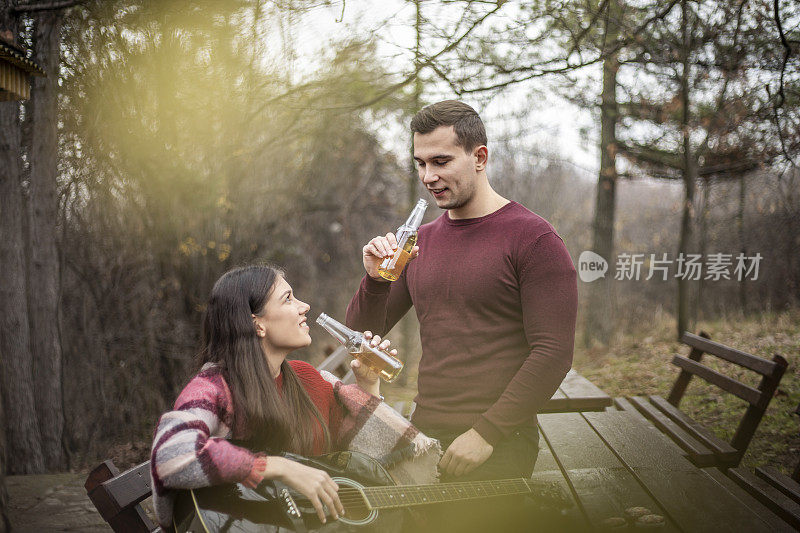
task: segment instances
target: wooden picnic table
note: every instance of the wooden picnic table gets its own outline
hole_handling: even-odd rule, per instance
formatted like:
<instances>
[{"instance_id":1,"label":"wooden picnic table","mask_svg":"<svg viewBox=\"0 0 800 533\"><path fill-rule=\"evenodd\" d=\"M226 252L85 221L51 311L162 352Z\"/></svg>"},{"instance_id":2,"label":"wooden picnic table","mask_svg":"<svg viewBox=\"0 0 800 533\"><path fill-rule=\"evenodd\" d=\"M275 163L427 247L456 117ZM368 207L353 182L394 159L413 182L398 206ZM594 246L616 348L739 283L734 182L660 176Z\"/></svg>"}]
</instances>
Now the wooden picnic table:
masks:
<instances>
[{"instance_id":1,"label":"wooden picnic table","mask_svg":"<svg viewBox=\"0 0 800 533\"><path fill-rule=\"evenodd\" d=\"M539 413L547 413L570 412L579 411L600 411L612 405L612 398L593 383L571 368L555 393Z\"/></svg>"},{"instance_id":2,"label":"wooden picnic table","mask_svg":"<svg viewBox=\"0 0 800 533\"><path fill-rule=\"evenodd\" d=\"M603 521L613 517L625 517L625 510L632 507L644 507L666 519L661 531L706 532L721 531L794 531L791 527L754 499L717 469L701 469L691 463L680 448L641 417L625 411L543 414L539 416L540 450L533 478L557 482L572 499L573 505L567 516L576 531L609 529Z\"/></svg>"}]
</instances>

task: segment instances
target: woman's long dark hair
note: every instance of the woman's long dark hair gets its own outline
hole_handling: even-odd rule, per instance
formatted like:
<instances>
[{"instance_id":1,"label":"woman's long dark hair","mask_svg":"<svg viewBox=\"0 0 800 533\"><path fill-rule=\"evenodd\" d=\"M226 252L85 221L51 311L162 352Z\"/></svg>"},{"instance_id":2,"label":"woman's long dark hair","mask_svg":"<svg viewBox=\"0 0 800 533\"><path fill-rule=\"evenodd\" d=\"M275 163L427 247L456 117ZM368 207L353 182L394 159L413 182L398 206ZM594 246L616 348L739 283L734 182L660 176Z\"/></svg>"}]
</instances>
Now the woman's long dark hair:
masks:
<instances>
[{"instance_id":1,"label":"woman's long dark hair","mask_svg":"<svg viewBox=\"0 0 800 533\"><path fill-rule=\"evenodd\" d=\"M283 275L281 271L269 265L253 265L229 270L215 283L205 313L203 328L203 345L198 357L199 366L211 362L220 366L233 395L234 409L234 437L245 439L249 447L276 452L286 451L308 455L312 453L316 428L321 427L325 450L329 448L330 438L327 426L291 366L285 360L281 366L283 381L283 394L278 390L255 330L252 314L261 315L278 278ZM243 431L244 435L236 435L237 430Z\"/></svg>"}]
</instances>

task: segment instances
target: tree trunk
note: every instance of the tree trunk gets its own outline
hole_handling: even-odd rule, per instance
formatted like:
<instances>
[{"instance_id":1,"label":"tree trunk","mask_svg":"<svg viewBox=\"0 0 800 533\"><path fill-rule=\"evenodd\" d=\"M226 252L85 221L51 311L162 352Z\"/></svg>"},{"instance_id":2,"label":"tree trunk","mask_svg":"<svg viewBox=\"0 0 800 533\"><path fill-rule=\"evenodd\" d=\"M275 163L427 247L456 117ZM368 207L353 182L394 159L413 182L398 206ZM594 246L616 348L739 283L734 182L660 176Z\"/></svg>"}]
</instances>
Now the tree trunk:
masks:
<instances>
[{"instance_id":1,"label":"tree trunk","mask_svg":"<svg viewBox=\"0 0 800 533\"><path fill-rule=\"evenodd\" d=\"M683 166L683 177L685 192L681 223L679 249L679 253L685 254L689 253L693 235L694 211L694 203L697 169L691 145L690 132L690 107L689 84L690 66L689 61L690 39L690 27L687 0L682 1L683 48L682 69L680 80L680 89L682 104ZM679 340L683 332L689 330L690 314L689 299L690 281L681 275L678 279L677 326L677 336Z\"/></svg>"},{"instance_id":2,"label":"tree trunk","mask_svg":"<svg viewBox=\"0 0 800 533\"><path fill-rule=\"evenodd\" d=\"M35 398L45 464L49 470L56 470L62 466L62 435L64 420L61 375L62 360L58 318L59 278L59 263L56 242L56 223L58 216L57 179L57 161L58 147L57 130L61 19L61 11L41 11L34 15L34 44L36 61L48 76L34 78L31 93L32 142L30 147L29 232L30 266L28 276L28 297Z\"/></svg>"},{"instance_id":3,"label":"tree trunk","mask_svg":"<svg viewBox=\"0 0 800 533\"><path fill-rule=\"evenodd\" d=\"M6 510L8 507L8 497L5 484L5 473L6 469L5 460L5 435L2 429L5 421L2 400L2 395L0 395L0 533L6 533L10 531L10 524Z\"/></svg>"},{"instance_id":4,"label":"tree trunk","mask_svg":"<svg viewBox=\"0 0 800 533\"><path fill-rule=\"evenodd\" d=\"M613 265L615 204L617 178L616 161L617 146L616 127L618 114L616 93L619 62L616 54L608 54L603 61L603 83L601 101L600 169L596 194L596 208L593 229L593 251ZM614 300L612 276L607 272L605 276L594 281L589 286L589 296L584 333L584 346L589 347L595 340L607 346L614 331ZM613 13L609 13L606 29L606 41L611 47L617 41L617 29L615 24L620 11L615 8ZM612 1L607 8L611 11L616 3Z\"/></svg>"},{"instance_id":5,"label":"tree trunk","mask_svg":"<svg viewBox=\"0 0 800 533\"><path fill-rule=\"evenodd\" d=\"M415 78L411 114L412 116L421 109L422 83L420 78L421 52L421 27L422 23L421 12L421 0L414 0L415 8L415 30L416 34L415 53L415 60L416 80ZM404 353L404 364L408 367L414 364L418 364L417 355L412 351L415 344L413 337L415 329L409 312L399 323L400 335L402 340ZM413 133L409 133L409 152L407 212L411 212L417 201L418 197L417 186L419 179L415 161L413 155ZM400 388L408 385L408 370L400 374L398 381Z\"/></svg>"},{"instance_id":6,"label":"tree trunk","mask_svg":"<svg viewBox=\"0 0 800 533\"><path fill-rule=\"evenodd\" d=\"M745 256L747 255L745 237L744 219L746 203L746 174L742 172L740 176L739 201L739 206L737 217L737 225L740 248L740 252ZM738 282L739 292L739 301L742 314L746 312L747 305L746 290L747 284L742 281Z\"/></svg>"},{"instance_id":7,"label":"tree trunk","mask_svg":"<svg viewBox=\"0 0 800 533\"><path fill-rule=\"evenodd\" d=\"M40 436L35 411L32 375L32 357L29 344L28 310L25 287L24 250L22 228L22 194L20 178L21 166L20 156L21 138L18 101L0 102L0 201L0 273L0 349L3 404L6 410L5 426L7 447L5 458L9 474L40 473L44 471L44 462L40 446ZM16 35L16 19L8 12L12 2L7 0L0 3L0 30L10 30Z\"/></svg>"},{"instance_id":8,"label":"tree trunk","mask_svg":"<svg viewBox=\"0 0 800 533\"><path fill-rule=\"evenodd\" d=\"M689 252L693 236L694 210L694 199L695 185L694 181L691 177L690 171L685 171L684 180L685 193L681 223L679 246L679 254L684 254L684 258ZM684 331L688 331L690 326L690 303L689 305L691 282L683 277L678 277L678 303L677 336L679 340ZM684 157L685 161L690 157Z\"/></svg>"},{"instance_id":9,"label":"tree trunk","mask_svg":"<svg viewBox=\"0 0 800 533\"><path fill-rule=\"evenodd\" d=\"M699 252L702 257L706 257L708 249L708 219L710 212L710 198L712 182L712 177L705 177L702 182L703 183L702 196L702 207L699 214ZM694 308L693 315L697 317L704 317L703 299L706 283L702 276L698 283L697 292L697 297Z\"/></svg>"}]
</instances>

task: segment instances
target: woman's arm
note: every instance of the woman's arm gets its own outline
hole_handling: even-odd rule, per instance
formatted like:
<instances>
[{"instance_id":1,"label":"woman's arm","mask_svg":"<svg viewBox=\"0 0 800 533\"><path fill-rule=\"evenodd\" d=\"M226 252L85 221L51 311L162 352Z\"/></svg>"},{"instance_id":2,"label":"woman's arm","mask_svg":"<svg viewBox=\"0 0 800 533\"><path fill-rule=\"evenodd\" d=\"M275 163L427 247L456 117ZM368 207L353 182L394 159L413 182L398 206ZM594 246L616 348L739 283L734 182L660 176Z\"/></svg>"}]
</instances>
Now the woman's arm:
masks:
<instances>
[{"instance_id":1,"label":"woman's arm","mask_svg":"<svg viewBox=\"0 0 800 533\"><path fill-rule=\"evenodd\" d=\"M256 455L225 440L231 431L228 426L232 419L229 411L231 403L220 374L204 372L193 379L186 387L176 401L173 410L166 413L160 418L154 439L151 458L154 481L159 488L171 488L180 489L195 488L229 482L256 481Z\"/></svg>"}]
</instances>

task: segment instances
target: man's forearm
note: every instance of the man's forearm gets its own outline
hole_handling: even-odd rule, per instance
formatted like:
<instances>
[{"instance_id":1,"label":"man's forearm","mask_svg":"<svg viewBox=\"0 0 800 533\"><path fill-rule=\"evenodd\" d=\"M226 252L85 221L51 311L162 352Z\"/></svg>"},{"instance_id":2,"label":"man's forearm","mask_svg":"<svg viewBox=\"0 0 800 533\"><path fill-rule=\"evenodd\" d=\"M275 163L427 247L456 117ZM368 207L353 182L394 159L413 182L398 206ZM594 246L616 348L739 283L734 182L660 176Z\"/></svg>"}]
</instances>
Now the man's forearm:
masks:
<instances>
[{"instance_id":1,"label":"man's forearm","mask_svg":"<svg viewBox=\"0 0 800 533\"><path fill-rule=\"evenodd\" d=\"M390 283L377 281L365 276L347 308L346 317L346 325L359 331L368 330L383 337L408 310L411 304L405 285L400 281Z\"/></svg>"},{"instance_id":2,"label":"man's forearm","mask_svg":"<svg viewBox=\"0 0 800 533\"><path fill-rule=\"evenodd\" d=\"M494 445L517 427L530 421L546 404L560 385L570 368L572 359L570 350L569 356L563 355L559 364L540 365L534 351L512 379L508 386L495 404L479 417L472 427L489 443Z\"/></svg>"}]
</instances>

